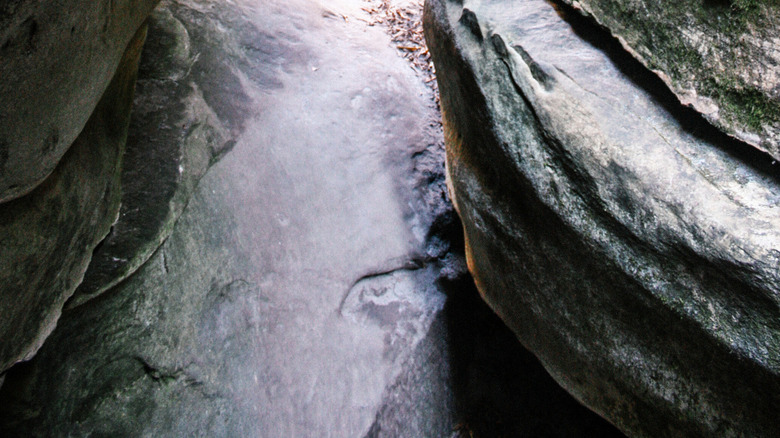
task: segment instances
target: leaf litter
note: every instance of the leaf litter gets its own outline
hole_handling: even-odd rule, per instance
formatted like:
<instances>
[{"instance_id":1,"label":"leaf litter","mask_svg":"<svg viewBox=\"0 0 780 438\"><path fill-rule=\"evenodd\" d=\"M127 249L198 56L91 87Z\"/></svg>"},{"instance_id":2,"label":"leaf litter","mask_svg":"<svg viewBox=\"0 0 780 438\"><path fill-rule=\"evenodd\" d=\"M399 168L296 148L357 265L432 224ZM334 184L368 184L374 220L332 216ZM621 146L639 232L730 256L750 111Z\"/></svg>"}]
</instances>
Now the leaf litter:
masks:
<instances>
[{"instance_id":1,"label":"leaf litter","mask_svg":"<svg viewBox=\"0 0 780 438\"><path fill-rule=\"evenodd\" d=\"M412 67L422 78L425 84L431 89L436 107L439 108L439 94L435 68L425 41L422 22L423 14L423 0L412 0L397 4L399 0L366 0L367 6L360 8L369 14L370 19L366 21L369 26L384 25L400 55L408 61Z\"/></svg>"}]
</instances>

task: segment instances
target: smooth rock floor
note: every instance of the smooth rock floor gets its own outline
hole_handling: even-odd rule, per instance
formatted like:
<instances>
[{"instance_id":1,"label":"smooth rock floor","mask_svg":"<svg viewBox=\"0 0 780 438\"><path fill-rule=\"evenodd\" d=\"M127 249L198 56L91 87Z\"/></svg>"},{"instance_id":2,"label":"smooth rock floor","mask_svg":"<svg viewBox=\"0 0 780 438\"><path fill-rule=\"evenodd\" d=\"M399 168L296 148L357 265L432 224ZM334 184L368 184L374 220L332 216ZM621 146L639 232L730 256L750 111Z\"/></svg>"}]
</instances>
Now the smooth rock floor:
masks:
<instances>
[{"instance_id":1,"label":"smooth rock floor","mask_svg":"<svg viewBox=\"0 0 780 438\"><path fill-rule=\"evenodd\" d=\"M563 393L478 299L463 266L457 224L444 192L442 136L431 92L391 44L383 26L368 26L363 0L312 1L306 0L226 1L190 0L172 3L178 17L194 16L211 23L246 53L257 53L257 66L199 65L198 72L231 73L212 80L241 88L233 107L215 106L220 115L235 114L238 135L235 147L207 171L169 238L141 269L115 288L65 314L36 358L10 371L0 394L0 429L4 436L191 436L326 437L389 436L608 436L616 431Z\"/></svg>"}]
</instances>

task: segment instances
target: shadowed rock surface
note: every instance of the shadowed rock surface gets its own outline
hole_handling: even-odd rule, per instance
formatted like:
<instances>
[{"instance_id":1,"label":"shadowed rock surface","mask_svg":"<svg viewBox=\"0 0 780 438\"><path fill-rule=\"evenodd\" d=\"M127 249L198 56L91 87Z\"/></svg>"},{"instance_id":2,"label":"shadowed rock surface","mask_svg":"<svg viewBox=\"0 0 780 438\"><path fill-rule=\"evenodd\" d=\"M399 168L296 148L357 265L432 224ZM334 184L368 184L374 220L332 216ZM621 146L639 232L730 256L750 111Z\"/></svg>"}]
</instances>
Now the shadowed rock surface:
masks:
<instances>
[{"instance_id":1,"label":"shadowed rock surface","mask_svg":"<svg viewBox=\"0 0 780 438\"><path fill-rule=\"evenodd\" d=\"M148 163L159 176L160 191L147 194L150 184L128 184L122 198L153 214L134 218L130 207L94 258L105 257L123 222L127 230L151 223L149 234L135 234L126 247L140 254L155 246L179 208L182 212L169 237L133 275L98 296L75 299L36 358L9 371L0 392L0 436L260 436L279 437L409 436L456 437L515 435L577 437L585 433L616 437L617 431L562 392L475 295L461 252L460 227L445 194L442 139L433 97L421 79L395 51L385 28L368 26L363 0L320 2L306 0L227 3L201 0L162 3L153 17L139 82L130 148L122 178L151 178L136 165ZM196 129L217 134L191 140ZM520 375L495 370L506 363Z\"/></svg>"},{"instance_id":2,"label":"shadowed rock surface","mask_svg":"<svg viewBox=\"0 0 780 438\"><path fill-rule=\"evenodd\" d=\"M128 43L159 0L55 0L6 0L0 6L0 101L0 202L8 201L29 192L49 175L85 126L110 82Z\"/></svg>"},{"instance_id":3,"label":"shadowed rock surface","mask_svg":"<svg viewBox=\"0 0 780 438\"><path fill-rule=\"evenodd\" d=\"M215 27L215 22L205 14L177 7L165 1L149 18L150 34L141 59L137 89L122 173L122 204L119 217L110 233L95 252L84 279L68 305L76 306L117 284L141 266L171 233L175 222L185 207L200 178L233 144L245 121L257 112L248 110L238 118L223 111L233 103L249 101L236 73L230 70L230 64L235 62L237 70L245 71L249 65L260 63ZM221 83L216 83L205 68L219 68L224 78ZM227 49L221 52L213 49L220 44Z\"/></svg>"},{"instance_id":4,"label":"shadowed rock surface","mask_svg":"<svg viewBox=\"0 0 780 438\"><path fill-rule=\"evenodd\" d=\"M432 324L430 330L406 362L400 375L385 392L384 403L366 437L442 437L461 438L484 437L547 437L574 438L585 437L616 438L624 436L610 424L578 403L550 377L535 357L518 342L516 337L482 300L469 276L453 280L445 280L440 283L447 294L447 302Z\"/></svg>"},{"instance_id":5,"label":"shadowed rock surface","mask_svg":"<svg viewBox=\"0 0 780 438\"><path fill-rule=\"evenodd\" d=\"M441 180L441 147L428 90L388 43L385 31L341 16L364 16L358 1L333 2L327 12L312 1L234 2L171 2L170 10L201 46L192 74L215 85L202 89L204 100L237 136L236 146L204 175L169 238L135 274L109 291L65 313L52 336L33 361L11 372L2 388L4 436L62 435L359 436L369 431L385 390L444 304L444 295L435 285L445 248L428 248L426 240L437 205L446 207ZM426 180L424 157L438 153L438 182ZM414 187L431 185L439 191L430 204ZM212 38L203 29L223 29L224 38ZM228 100L212 93L225 89L236 92Z\"/></svg>"},{"instance_id":6,"label":"shadowed rock surface","mask_svg":"<svg viewBox=\"0 0 780 438\"><path fill-rule=\"evenodd\" d=\"M81 281L94 248L105 237L116 218L119 207L119 172L126 138L138 62L146 33L143 27L128 46L118 70L86 126L54 172L32 192L23 197L0 205L0 303L0 373L18 361L31 358L55 326L64 304Z\"/></svg>"},{"instance_id":7,"label":"shadowed rock surface","mask_svg":"<svg viewBox=\"0 0 780 438\"><path fill-rule=\"evenodd\" d=\"M426 37L436 65L441 94L451 192L464 224L468 264L483 297L567 390L632 436L776 436L780 393L780 255L779 184L773 159L713 128L695 112L680 106L661 81L626 54L616 42L576 16L567 16L541 0L484 2L431 0L426 5Z\"/></svg>"},{"instance_id":8,"label":"shadowed rock surface","mask_svg":"<svg viewBox=\"0 0 780 438\"><path fill-rule=\"evenodd\" d=\"M657 73L685 105L690 105L703 114L706 119L734 137L749 143L770 154L776 159L780 159L780 0L562 0L594 18L620 39L621 43L646 66Z\"/></svg>"}]
</instances>

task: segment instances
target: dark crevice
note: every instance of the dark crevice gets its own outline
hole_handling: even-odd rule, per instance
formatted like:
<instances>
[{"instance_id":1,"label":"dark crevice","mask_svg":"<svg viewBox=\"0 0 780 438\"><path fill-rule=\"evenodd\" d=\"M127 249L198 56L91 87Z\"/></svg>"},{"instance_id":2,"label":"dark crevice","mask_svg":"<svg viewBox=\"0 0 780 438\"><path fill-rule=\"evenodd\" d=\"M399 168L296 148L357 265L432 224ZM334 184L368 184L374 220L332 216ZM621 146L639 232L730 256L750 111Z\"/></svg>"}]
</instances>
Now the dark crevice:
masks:
<instances>
[{"instance_id":1,"label":"dark crevice","mask_svg":"<svg viewBox=\"0 0 780 438\"><path fill-rule=\"evenodd\" d=\"M622 433L607 421L578 402L553 379L533 353L524 347L513 332L485 302L477 289L473 279L467 271L454 278L441 277L439 287L447 294L447 301L442 312L449 366L449 387L454 397L454 412L453 437L463 438L540 437L572 438L590 436L608 438L625 437ZM455 257L466 258L463 229L460 219L452 208L450 215L441 215L432 229L433 235L450 243L450 251Z\"/></svg>"},{"instance_id":2,"label":"dark crevice","mask_svg":"<svg viewBox=\"0 0 780 438\"><path fill-rule=\"evenodd\" d=\"M171 373L164 372L157 368L151 365L144 359L140 357L133 358L141 365L143 369L145 374L153 380L157 382L164 382L177 379L181 375L181 371L178 371Z\"/></svg>"},{"instance_id":3,"label":"dark crevice","mask_svg":"<svg viewBox=\"0 0 780 438\"><path fill-rule=\"evenodd\" d=\"M444 313L448 334L452 386L455 396L456 419L460 437L573 437L595 436L607 438L625 436L609 423L579 403L553 380L535 356L521 345L514 334L481 298L470 275L454 281L443 281L442 285L449 297Z\"/></svg>"},{"instance_id":4,"label":"dark crevice","mask_svg":"<svg viewBox=\"0 0 780 438\"><path fill-rule=\"evenodd\" d=\"M168 384L180 380L187 386L202 386L203 382L189 375L182 369L167 370L152 365L145 359L139 356L133 357L142 367L145 375L152 379L154 382L162 384Z\"/></svg>"},{"instance_id":5,"label":"dark crevice","mask_svg":"<svg viewBox=\"0 0 780 438\"><path fill-rule=\"evenodd\" d=\"M435 217L428 238L429 245L445 246L447 251L436 260L443 269L437 285L448 296L444 309L434 321L427 335L404 366L401 374L385 394L383 404L365 438L429 435L444 431L453 438L549 437L566 438L593 436L608 438L625 436L605 420L582 405L557 384L534 355L521 344L515 335L482 299L471 276L461 268L456 275L444 275L446 265L457 259L463 260L465 247L461 222L448 200L448 209ZM431 412L419 412L419 405L431 408Z\"/></svg>"}]
</instances>

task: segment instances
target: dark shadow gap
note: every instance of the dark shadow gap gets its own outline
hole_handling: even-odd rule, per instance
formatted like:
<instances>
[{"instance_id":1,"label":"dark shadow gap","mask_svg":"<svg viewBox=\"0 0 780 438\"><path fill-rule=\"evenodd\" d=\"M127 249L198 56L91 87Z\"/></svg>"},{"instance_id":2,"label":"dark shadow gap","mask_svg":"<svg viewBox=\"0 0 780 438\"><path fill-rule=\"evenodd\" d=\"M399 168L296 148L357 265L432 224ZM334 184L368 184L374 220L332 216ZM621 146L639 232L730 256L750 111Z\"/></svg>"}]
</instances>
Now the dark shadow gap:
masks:
<instances>
[{"instance_id":1,"label":"dark shadow gap","mask_svg":"<svg viewBox=\"0 0 780 438\"><path fill-rule=\"evenodd\" d=\"M464 244L461 224L453 209L435 218L428 237L429 245L446 246L448 254L440 259L443 274L438 282L439 289L447 295L445 306L433 322L427 334L406 362L400 375L384 395L383 404L365 438L412 436L440 436L452 438L498 438L507 437L576 438L592 436L607 438L625 437L622 433L601 417L582 405L554 381L531 351L524 348L514 334L481 298L470 275L460 270L460 276L447 276L447 264L464 257Z\"/></svg>"},{"instance_id":2,"label":"dark shadow gap","mask_svg":"<svg viewBox=\"0 0 780 438\"><path fill-rule=\"evenodd\" d=\"M482 300L470 276L451 282L445 281L441 284L449 296L444 310L451 374L451 387L455 396L455 407L460 426L460 437L503 437L555 437L560 438L594 436L606 438L625 436L602 418L582 405L555 382L534 355L523 347L512 332Z\"/></svg>"}]
</instances>

